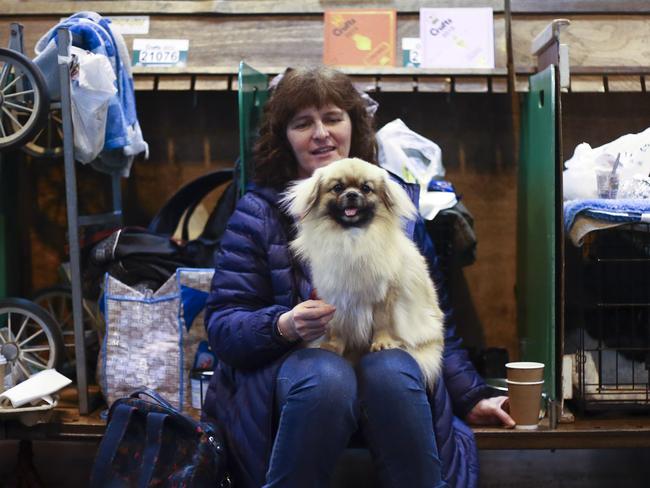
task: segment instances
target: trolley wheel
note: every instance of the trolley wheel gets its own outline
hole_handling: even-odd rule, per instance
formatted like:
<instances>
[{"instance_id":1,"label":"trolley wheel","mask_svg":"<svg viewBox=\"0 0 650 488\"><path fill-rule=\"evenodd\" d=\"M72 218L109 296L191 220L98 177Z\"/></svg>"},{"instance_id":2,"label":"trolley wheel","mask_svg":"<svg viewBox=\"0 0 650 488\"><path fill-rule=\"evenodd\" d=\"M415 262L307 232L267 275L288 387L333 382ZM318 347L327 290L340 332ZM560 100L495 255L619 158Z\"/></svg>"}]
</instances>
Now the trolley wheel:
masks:
<instances>
[{"instance_id":1,"label":"trolley wheel","mask_svg":"<svg viewBox=\"0 0 650 488\"><path fill-rule=\"evenodd\" d=\"M72 291L70 287L65 285L57 285L37 291L31 300L46 310L57 323L62 335L64 350L63 359L59 369L68 376L74 376L76 372L75 339L72 300ZM83 313L84 339L87 355L87 363L91 368L95 368L96 357L99 352L99 345L101 340L100 331L102 330L101 321L98 311L94 311L91 303L83 299Z\"/></svg>"},{"instance_id":2,"label":"trolley wheel","mask_svg":"<svg viewBox=\"0 0 650 488\"><path fill-rule=\"evenodd\" d=\"M58 158L63 157L63 128L60 104L56 104L57 106L53 103L48 111L44 126L35 134L31 140L23 145L21 149L26 153L33 157L40 158Z\"/></svg>"},{"instance_id":3,"label":"trolley wheel","mask_svg":"<svg viewBox=\"0 0 650 488\"><path fill-rule=\"evenodd\" d=\"M28 58L22 54L8 49L0 48L0 150L6 150L19 147L31 140L43 125L49 110L49 97L44 79L38 67Z\"/></svg>"},{"instance_id":4,"label":"trolley wheel","mask_svg":"<svg viewBox=\"0 0 650 488\"><path fill-rule=\"evenodd\" d=\"M61 333L56 322L43 308L28 300L17 298L0 299L0 352L5 357L12 371L15 383L22 381L43 370L58 367L63 357L64 348Z\"/></svg>"}]
</instances>

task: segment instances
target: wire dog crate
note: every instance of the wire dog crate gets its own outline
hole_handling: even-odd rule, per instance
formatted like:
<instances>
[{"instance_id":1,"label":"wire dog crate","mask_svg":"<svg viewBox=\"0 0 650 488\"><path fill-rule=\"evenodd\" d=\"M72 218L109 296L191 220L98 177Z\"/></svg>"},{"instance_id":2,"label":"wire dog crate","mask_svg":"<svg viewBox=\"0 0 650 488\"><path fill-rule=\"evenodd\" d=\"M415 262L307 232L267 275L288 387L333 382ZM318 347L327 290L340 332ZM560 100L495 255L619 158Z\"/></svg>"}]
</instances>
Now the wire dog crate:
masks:
<instances>
[{"instance_id":1,"label":"wire dog crate","mask_svg":"<svg viewBox=\"0 0 650 488\"><path fill-rule=\"evenodd\" d=\"M574 380L580 405L584 410L632 409L650 409L650 224L643 223L591 233L585 240L580 261L581 286L579 291L583 321L577 332L576 370L577 376Z\"/></svg>"}]
</instances>

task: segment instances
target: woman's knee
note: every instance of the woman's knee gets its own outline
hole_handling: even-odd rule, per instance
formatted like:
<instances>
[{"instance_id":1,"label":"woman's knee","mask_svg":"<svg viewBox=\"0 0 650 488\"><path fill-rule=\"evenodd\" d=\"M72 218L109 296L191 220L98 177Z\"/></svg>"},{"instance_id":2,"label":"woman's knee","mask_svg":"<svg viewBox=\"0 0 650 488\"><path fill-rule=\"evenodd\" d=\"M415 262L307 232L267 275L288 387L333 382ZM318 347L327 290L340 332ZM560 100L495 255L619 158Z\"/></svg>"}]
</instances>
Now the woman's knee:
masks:
<instances>
[{"instance_id":1,"label":"woman's knee","mask_svg":"<svg viewBox=\"0 0 650 488\"><path fill-rule=\"evenodd\" d=\"M362 357L357 368L357 372L360 384L366 388L387 390L396 389L413 389L424 390L424 379L421 371L415 359L406 351L399 349L390 349L367 354Z\"/></svg>"},{"instance_id":2,"label":"woman's knee","mask_svg":"<svg viewBox=\"0 0 650 488\"><path fill-rule=\"evenodd\" d=\"M280 370L278 377L278 385L280 395L284 394L285 399L290 396L296 396L313 401L324 402L332 406L339 404L346 406L352 405L356 399L357 389L356 375L348 362L341 357L329 351L313 348L296 350L285 361Z\"/></svg>"}]
</instances>

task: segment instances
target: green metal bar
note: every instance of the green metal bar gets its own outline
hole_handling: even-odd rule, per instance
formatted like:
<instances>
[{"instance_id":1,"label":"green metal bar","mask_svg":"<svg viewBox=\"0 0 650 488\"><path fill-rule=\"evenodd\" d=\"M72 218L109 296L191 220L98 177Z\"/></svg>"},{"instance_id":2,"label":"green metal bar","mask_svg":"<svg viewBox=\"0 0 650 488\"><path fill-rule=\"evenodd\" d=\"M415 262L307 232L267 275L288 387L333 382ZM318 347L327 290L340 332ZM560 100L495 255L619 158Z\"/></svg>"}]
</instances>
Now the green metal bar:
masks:
<instances>
[{"instance_id":1,"label":"green metal bar","mask_svg":"<svg viewBox=\"0 0 650 488\"><path fill-rule=\"evenodd\" d=\"M240 170L238 188L240 197L244 192L252 173L252 149L261 117L263 107L268 97L268 77L245 63L241 62L239 67L238 80L239 137L240 147Z\"/></svg>"},{"instance_id":2,"label":"green metal bar","mask_svg":"<svg viewBox=\"0 0 650 488\"><path fill-rule=\"evenodd\" d=\"M517 260L517 292L518 324L520 343L520 359L543 362L545 366L545 390L551 400L556 400L556 320L556 289L559 279L556 275L556 173L556 100L555 67L551 65L543 71L530 77L530 91L525 95L522 110L521 152L520 157L518 191Z\"/></svg>"}]
</instances>

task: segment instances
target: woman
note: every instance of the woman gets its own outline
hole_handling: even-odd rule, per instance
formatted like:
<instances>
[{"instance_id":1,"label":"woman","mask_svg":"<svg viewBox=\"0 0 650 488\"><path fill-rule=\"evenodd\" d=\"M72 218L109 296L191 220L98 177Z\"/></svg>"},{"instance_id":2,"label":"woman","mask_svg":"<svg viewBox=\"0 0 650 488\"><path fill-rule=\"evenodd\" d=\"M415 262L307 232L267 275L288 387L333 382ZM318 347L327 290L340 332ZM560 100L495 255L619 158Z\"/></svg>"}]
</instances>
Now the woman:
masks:
<instances>
[{"instance_id":1,"label":"woman","mask_svg":"<svg viewBox=\"0 0 650 488\"><path fill-rule=\"evenodd\" d=\"M446 311L446 332L443 374L432 391L427 391L417 364L409 354L397 349L366 354L355 367L330 351L300 347L300 343L322 336L335 308L313 296L308 271L293 260L288 248L292 233L291 221L278 210L278 198L291 180L309 177L315 169L349 156L375 162L376 145L371 120L364 103L347 76L327 68L288 70L267 103L255 150L256 164L254 183L239 203L222 238L205 319L210 343L219 360L203 409L225 432L235 487L327 487L335 464L350 440L360 440L369 447L382 485L400 487L472 486L477 484L478 460L472 432L459 418L475 424L515 424L501 407L506 397L489 398L489 389L473 368L454 333L445 293L440 289L441 308ZM436 271L436 257L421 220L413 225L413 238ZM416 189L405 186L416 202Z\"/></svg>"}]
</instances>

